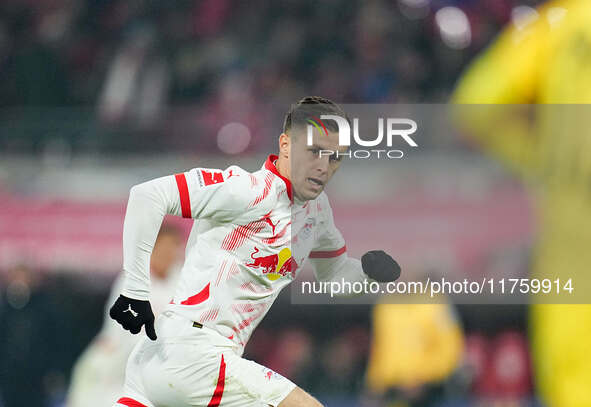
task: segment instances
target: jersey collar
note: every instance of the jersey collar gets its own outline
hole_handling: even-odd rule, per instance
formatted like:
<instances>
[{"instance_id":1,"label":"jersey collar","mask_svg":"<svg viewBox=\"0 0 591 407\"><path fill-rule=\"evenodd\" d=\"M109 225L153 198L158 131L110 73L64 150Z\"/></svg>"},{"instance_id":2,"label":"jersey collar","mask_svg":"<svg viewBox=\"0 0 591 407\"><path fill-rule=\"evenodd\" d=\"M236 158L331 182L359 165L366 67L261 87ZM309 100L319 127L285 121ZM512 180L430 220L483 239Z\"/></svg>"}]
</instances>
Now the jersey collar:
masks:
<instances>
[{"instance_id":1,"label":"jersey collar","mask_svg":"<svg viewBox=\"0 0 591 407\"><path fill-rule=\"evenodd\" d=\"M292 186L290 180L280 174L276 167L274 163L278 158L278 156L276 155L269 155L264 165L264 168L270 171L281 179L283 180L286 185L287 191L288 196L290 200L293 200L292 190Z\"/></svg>"}]
</instances>

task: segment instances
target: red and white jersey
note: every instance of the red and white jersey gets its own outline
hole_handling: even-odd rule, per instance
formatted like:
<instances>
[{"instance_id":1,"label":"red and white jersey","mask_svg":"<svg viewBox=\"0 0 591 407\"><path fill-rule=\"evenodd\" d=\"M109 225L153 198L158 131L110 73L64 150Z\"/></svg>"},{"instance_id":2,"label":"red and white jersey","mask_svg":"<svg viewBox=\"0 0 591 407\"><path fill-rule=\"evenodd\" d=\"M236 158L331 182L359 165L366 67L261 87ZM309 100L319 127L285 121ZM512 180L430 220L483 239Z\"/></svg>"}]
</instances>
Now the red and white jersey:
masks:
<instances>
[{"instance_id":1,"label":"red and white jersey","mask_svg":"<svg viewBox=\"0 0 591 407\"><path fill-rule=\"evenodd\" d=\"M292 196L291 182L279 173L274 164L275 156L270 156L260 170L250 173L236 166L221 170L198 168L182 173L157 179L132 187L124 225L124 270L126 276L122 294L135 299L149 299L149 255L164 214L173 214L195 219L187 245L185 260L173 299L166 309L211 328L233 341L243 349L254 329L262 319L282 289L296 278L307 258L312 260L317 279L321 281L329 281L343 278L348 281L363 281L366 277L358 260L347 257L344 239L334 224L328 199L324 191L313 201L300 202Z\"/></svg>"}]
</instances>

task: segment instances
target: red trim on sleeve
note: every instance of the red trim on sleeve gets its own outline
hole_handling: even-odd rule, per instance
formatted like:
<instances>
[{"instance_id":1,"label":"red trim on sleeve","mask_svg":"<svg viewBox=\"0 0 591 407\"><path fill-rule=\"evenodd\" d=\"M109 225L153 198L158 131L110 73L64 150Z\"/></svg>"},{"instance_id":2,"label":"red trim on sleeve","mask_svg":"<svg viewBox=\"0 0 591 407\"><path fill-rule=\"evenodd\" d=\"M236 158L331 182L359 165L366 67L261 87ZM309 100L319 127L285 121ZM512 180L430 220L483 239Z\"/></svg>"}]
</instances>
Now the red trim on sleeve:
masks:
<instances>
[{"instance_id":1,"label":"red trim on sleeve","mask_svg":"<svg viewBox=\"0 0 591 407\"><path fill-rule=\"evenodd\" d=\"M309 256L309 258L332 258L337 257L346 252L346 246L343 246L343 247L337 250L331 251L312 251Z\"/></svg>"},{"instance_id":2,"label":"red trim on sleeve","mask_svg":"<svg viewBox=\"0 0 591 407\"><path fill-rule=\"evenodd\" d=\"M224 356L222 355L219 372L218 380L216 388L212 397L207 407L219 407L223 394L225 383L225 371L226 365L224 360Z\"/></svg>"},{"instance_id":3,"label":"red trim on sleeve","mask_svg":"<svg viewBox=\"0 0 591 407\"><path fill-rule=\"evenodd\" d=\"M209 290L210 286L209 282L200 292L192 296L181 302L182 305L196 305L201 303L208 299L210 294Z\"/></svg>"},{"instance_id":4,"label":"red trim on sleeve","mask_svg":"<svg viewBox=\"0 0 591 407\"><path fill-rule=\"evenodd\" d=\"M123 397L118 400L117 403L120 404L130 407L147 407L147 406L133 399L127 397Z\"/></svg>"},{"instance_id":5,"label":"red trim on sleeve","mask_svg":"<svg viewBox=\"0 0 591 407\"><path fill-rule=\"evenodd\" d=\"M184 173L180 173L175 175L175 180L176 178L177 185L179 192L182 214L183 218L191 218L191 209L190 198L186 178Z\"/></svg>"}]
</instances>

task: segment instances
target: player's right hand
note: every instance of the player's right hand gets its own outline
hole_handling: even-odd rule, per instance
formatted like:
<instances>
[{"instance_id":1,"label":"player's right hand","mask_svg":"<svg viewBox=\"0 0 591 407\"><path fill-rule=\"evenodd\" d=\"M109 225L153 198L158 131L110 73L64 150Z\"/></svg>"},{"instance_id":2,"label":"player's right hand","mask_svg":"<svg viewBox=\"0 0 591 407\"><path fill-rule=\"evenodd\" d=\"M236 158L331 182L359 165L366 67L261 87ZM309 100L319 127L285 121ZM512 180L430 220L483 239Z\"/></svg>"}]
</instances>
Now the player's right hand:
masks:
<instances>
[{"instance_id":1,"label":"player's right hand","mask_svg":"<svg viewBox=\"0 0 591 407\"><path fill-rule=\"evenodd\" d=\"M129 330L132 334L136 334L140 332L142 326L145 325L146 335L152 340L156 340L157 338L154 326L154 322L155 318L151 308L149 301L132 299L121 295L119 297L111 308L109 313L110 317L122 325L125 330Z\"/></svg>"}]
</instances>

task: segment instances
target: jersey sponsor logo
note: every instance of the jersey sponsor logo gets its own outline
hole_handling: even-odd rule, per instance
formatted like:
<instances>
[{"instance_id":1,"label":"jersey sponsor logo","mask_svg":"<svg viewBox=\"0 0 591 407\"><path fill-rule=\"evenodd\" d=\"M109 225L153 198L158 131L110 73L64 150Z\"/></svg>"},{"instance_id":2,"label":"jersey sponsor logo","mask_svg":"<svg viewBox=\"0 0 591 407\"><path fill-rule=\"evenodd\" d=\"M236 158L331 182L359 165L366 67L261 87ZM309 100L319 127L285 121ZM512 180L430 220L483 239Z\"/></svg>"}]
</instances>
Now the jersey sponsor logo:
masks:
<instances>
[{"instance_id":1,"label":"jersey sponsor logo","mask_svg":"<svg viewBox=\"0 0 591 407\"><path fill-rule=\"evenodd\" d=\"M211 171L201 170L201 176L203 180L203 183L205 186L224 182L223 173L220 171Z\"/></svg>"},{"instance_id":2,"label":"jersey sponsor logo","mask_svg":"<svg viewBox=\"0 0 591 407\"><path fill-rule=\"evenodd\" d=\"M298 265L291 255L291 250L288 248L284 248L277 254L273 254L265 256L254 256L260 251L255 245L255 248L251 255L253 262L245 264L246 266L262 270L262 272L269 280L274 281L289 274L294 278Z\"/></svg>"}]
</instances>

